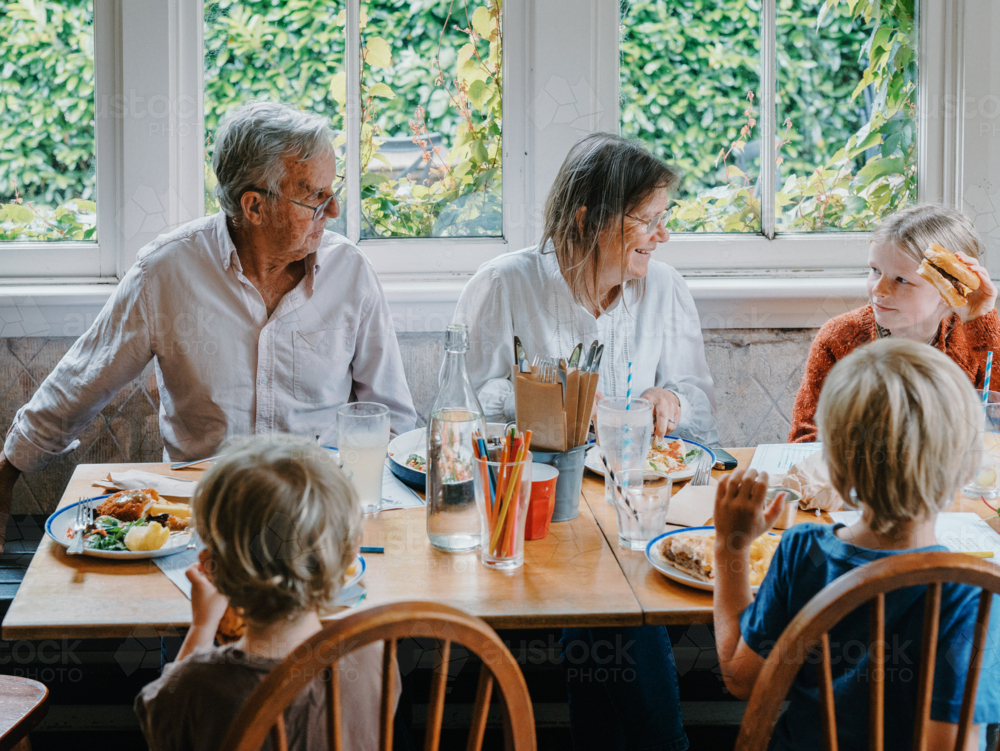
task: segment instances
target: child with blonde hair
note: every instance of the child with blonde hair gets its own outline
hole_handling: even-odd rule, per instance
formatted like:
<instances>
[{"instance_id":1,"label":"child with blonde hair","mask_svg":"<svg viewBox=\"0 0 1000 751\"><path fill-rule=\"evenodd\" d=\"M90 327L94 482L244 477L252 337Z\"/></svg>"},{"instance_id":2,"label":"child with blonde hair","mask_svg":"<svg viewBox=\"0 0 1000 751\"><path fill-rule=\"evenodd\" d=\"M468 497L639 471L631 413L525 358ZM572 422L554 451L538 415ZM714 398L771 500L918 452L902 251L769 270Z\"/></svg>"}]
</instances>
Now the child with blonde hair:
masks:
<instances>
[{"instance_id":1,"label":"child with blonde hair","mask_svg":"<svg viewBox=\"0 0 1000 751\"><path fill-rule=\"evenodd\" d=\"M822 327L811 346L803 379L796 398L788 440L792 442L816 441L815 417L818 400L826 377L835 363L863 344L882 338L905 338L931 345L949 355L962 369L977 388L982 388L985 377L986 352L1000 349L1000 318L995 308L997 290L984 266L984 248L978 233L970 220L959 211L934 205L918 205L893 214L880 224L872 235L869 247L868 305L831 319ZM916 273L930 244L938 244L955 254L980 280L980 287L968 296L968 305L951 309L932 284ZM999 357L995 366L1000 377Z\"/></svg>"},{"instance_id":2,"label":"child with blonde hair","mask_svg":"<svg viewBox=\"0 0 1000 751\"><path fill-rule=\"evenodd\" d=\"M186 571L192 586L192 623L175 662L166 666L162 677L143 688L134 705L151 751L213 751L221 746L236 713L267 673L304 641L321 629L320 613L333 604L356 553L362 526L362 512L358 497L329 452L304 439L281 436L262 436L226 453L200 480L191 503L195 524L206 544L198 563ZM342 682L342 738L347 749L378 749L382 646L379 642L351 653L337 663ZM326 687L319 676L284 713L290 749L327 749ZM213 646L216 630L229 604L244 611L245 633L237 642L221 647Z\"/></svg>"},{"instance_id":3,"label":"child with blonde hair","mask_svg":"<svg viewBox=\"0 0 1000 751\"><path fill-rule=\"evenodd\" d=\"M860 347L832 368L820 398L818 418L825 459L834 489L862 514L853 525L798 524L785 531L755 599L752 595L748 576L749 542L769 530L781 511L782 495L766 508L767 474L738 470L720 482L713 512L716 525L714 615L718 653L726 686L739 698L748 698L769 653L791 620L825 586L858 566L899 553L946 550L935 539L935 518L978 469L983 411L966 373L941 351L904 339L888 339ZM912 749L926 587L910 587L886 594L885 749ZM928 749L954 748L980 590L962 584L943 585ZM829 631L839 748L868 749L869 618L863 606ZM777 721L770 749L822 748L823 743L816 667L806 663L788 692L789 708ZM1000 718L1000 677L996 669L1000 618L994 605L975 707L974 723L996 723ZM975 728L966 749L978 748L978 732Z\"/></svg>"}]
</instances>

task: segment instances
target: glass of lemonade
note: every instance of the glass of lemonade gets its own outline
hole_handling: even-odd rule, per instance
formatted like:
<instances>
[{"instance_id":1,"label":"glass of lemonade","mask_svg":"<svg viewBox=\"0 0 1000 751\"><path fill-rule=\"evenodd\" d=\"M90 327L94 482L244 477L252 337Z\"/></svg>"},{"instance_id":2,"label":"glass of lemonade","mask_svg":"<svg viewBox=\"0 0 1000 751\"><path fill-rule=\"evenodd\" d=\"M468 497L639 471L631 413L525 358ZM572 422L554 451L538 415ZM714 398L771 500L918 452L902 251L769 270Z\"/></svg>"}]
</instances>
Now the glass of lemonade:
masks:
<instances>
[{"instance_id":1,"label":"glass of lemonade","mask_svg":"<svg viewBox=\"0 0 1000 751\"><path fill-rule=\"evenodd\" d=\"M963 494L970 497L992 499L1000 497L1000 392L989 391L983 408L982 449L980 467L975 478L961 490ZM982 400L985 391L977 389L977 396Z\"/></svg>"},{"instance_id":2,"label":"glass of lemonade","mask_svg":"<svg viewBox=\"0 0 1000 751\"><path fill-rule=\"evenodd\" d=\"M342 405L338 410L338 449L343 467L351 472L351 481L359 496L364 513L376 513L381 507L383 473L390 434L390 416L387 406L371 402L356 402Z\"/></svg>"}]
</instances>

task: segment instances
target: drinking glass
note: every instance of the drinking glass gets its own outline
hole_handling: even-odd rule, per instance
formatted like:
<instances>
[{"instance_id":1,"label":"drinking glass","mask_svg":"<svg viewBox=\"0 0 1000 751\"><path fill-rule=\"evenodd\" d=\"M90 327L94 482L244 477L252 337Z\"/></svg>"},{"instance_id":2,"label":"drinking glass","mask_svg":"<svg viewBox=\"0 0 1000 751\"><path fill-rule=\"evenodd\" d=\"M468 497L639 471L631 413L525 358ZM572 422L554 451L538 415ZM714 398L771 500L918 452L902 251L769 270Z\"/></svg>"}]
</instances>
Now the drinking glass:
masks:
<instances>
[{"instance_id":1,"label":"drinking glass","mask_svg":"<svg viewBox=\"0 0 1000 751\"><path fill-rule=\"evenodd\" d=\"M981 432L982 444L980 467L975 478L961 490L963 494L973 498L994 499L1000 497L1000 392L989 391L983 409L983 423ZM976 389L977 395L982 402L984 391Z\"/></svg>"},{"instance_id":2,"label":"drinking glass","mask_svg":"<svg viewBox=\"0 0 1000 751\"><path fill-rule=\"evenodd\" d=\"M672 479L665 474L626 469L615 475L620 483L614 498L617 521L619 547L631 550L644 550L648 542L664 531L669 504L672 493Z\"/></svg>"},{"instance_id":3,"label":"drinking glass","mask_svg":"<svg viewBox=\"0 0 1000 751\"><path fill-rule=\"evenodd\" d=\"M342 405L337 412L338 434L338 449L343 467L352 472L352 483L358 495L365 513L376 513L381 507L383 473L390 433L390 420L388 408L381 404L370 402L356 402Z\"/></svg>"},{"instance_id":4,"label":"drinking glass","mask_svg":"<svg viewBox=\"0 0 1000 751\"><path fill-rule=\"evenodd\" d=\"M473 458L473 474L475 498L481 520L481 561L487 567L504 570L516 569L524 564L525 525L531 492L531 470L533 458L531 452L527 453L521 462L508 462L502 467L500 462L490 462L477 457Z\"/></svg>"},{"instance_id":5,"label":"drinking glass","mask_svg":"<svg viewBox=\"0 0 1000 751\"><path fill-rule=\"evenodd\" d=\"M617 476L619 472L626 469L641 470L645 467L646 457L652 443L653 413L651 402L641 398L632 398L630 408L626 410L627 400L623 397L613 397L600 400L597 407L597 434L600 448L612 472ZM609 474L605 473L606 502L615 505L614 483Z\"/></svg>"}]
</instances>

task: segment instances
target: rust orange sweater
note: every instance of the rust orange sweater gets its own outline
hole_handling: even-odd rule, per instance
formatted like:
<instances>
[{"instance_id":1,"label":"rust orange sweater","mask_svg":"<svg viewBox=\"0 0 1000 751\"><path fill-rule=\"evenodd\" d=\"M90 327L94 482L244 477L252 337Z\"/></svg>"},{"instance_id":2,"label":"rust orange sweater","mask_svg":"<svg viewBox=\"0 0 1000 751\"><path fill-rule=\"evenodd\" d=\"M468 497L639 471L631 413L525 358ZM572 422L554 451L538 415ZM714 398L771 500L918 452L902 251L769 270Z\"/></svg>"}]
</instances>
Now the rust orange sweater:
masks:
<instances>
[{"instance_id":1,"label":"rust orange sweater","mask_svg":"<svg viewBox=\"0 0 1000 751\"><path fill-rule=\"evenodd\" d=\"M817 440L815 415L820 394L825 378L836 362L850 354L854 349L878 338L873 309L868 305L833 318L822 327L811 346L802 383L798 392L793 410L792 423L788 438L788 442L809 442ZM1000 390L1000 317L995 309L965 325L955 313L944 319L931 345L947 354L965 371L976 388L983 388L987 351L993 350L995 354L990 390Z\"/></svg>"}]
</instances>

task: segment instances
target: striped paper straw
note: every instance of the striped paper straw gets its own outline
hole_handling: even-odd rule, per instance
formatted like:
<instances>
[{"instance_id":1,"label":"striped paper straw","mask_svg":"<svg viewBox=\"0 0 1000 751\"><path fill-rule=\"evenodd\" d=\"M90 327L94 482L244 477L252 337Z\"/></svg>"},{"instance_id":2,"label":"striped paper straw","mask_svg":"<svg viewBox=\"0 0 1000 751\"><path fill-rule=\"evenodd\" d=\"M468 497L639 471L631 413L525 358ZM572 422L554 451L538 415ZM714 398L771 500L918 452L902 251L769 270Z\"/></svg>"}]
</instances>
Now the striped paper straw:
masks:
<instances>
[{"instance_id":1,"label":"striped paper straw","mask_svg":"<svg viewBox=\"0 0 1000 751\"><path fill-rule=\"evenodd\" d=\"M626 411L630 411L632 396L632 376L633 372L632 361L628 361L628 365L626 399ZM628 432L623 447L623 462L627 470L631 459L631 439ZM622 496L627 505L628 474L626 473L623 478L622 486L624 489Z\"/></svg>"},{"instance_id":2,"label":"striped paper straw","mask_svg":"<svg viewBox=\"0 0 1000 751\"><path fill-rule=\"evenodd\" d=\"M986 370L983 393L983 405L987 404L990 385L990 381L992 366L993 352L988 350L986 366Z\"/></svg>"},{"instance_id":3,"label":"striped paper straw","mask_svg":"<svg viewBox=\"0 0 1000 751\"><path fill-rule=\"evenodd\" d=\"M632 380L633 370L632 361L628 361L626 401L626 410L630 410L632 395Z\"/></svg>"}]
</instances>

